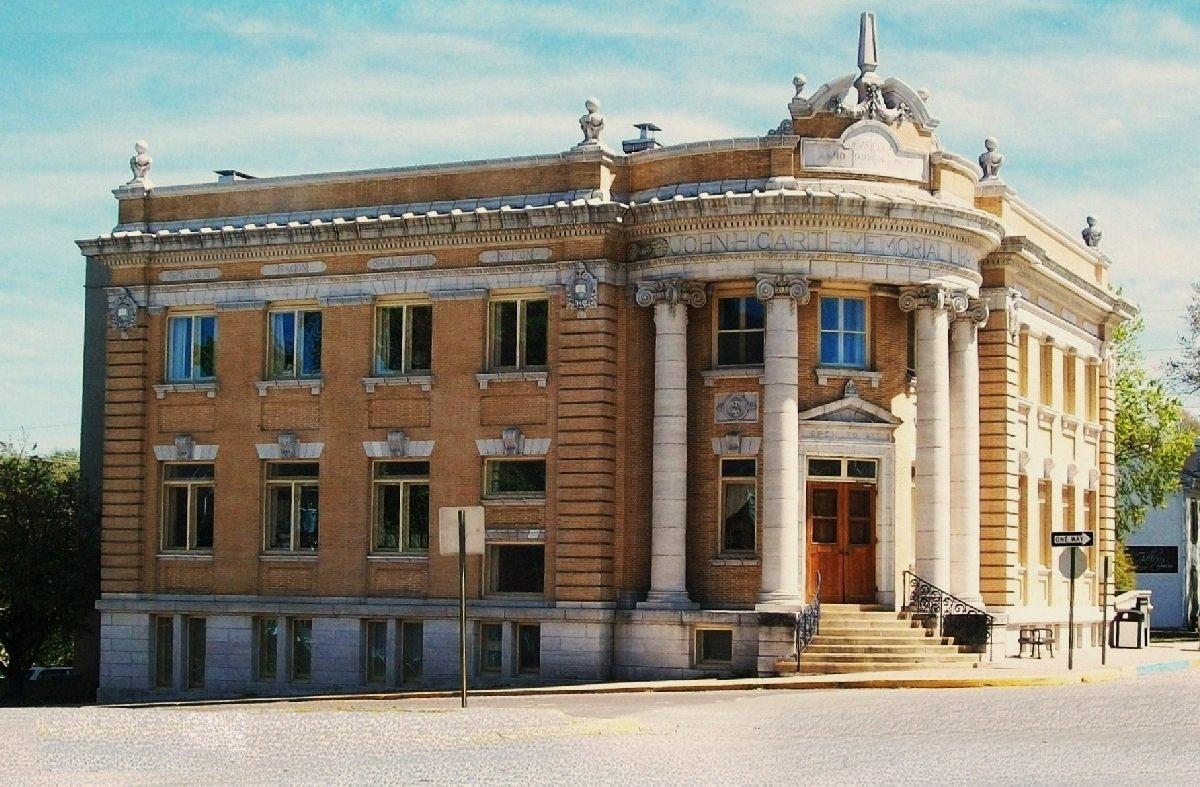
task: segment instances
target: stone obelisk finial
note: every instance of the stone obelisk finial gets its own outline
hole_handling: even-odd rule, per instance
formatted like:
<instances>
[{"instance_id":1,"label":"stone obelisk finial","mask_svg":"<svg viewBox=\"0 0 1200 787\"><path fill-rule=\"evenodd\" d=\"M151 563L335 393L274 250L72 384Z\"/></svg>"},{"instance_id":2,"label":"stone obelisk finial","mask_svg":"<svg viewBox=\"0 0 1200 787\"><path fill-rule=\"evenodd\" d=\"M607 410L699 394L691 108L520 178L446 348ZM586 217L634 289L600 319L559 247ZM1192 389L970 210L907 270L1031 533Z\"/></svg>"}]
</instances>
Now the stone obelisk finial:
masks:
<instances>
[{"instance_id":1,"label":"stone obelisk finial","mask_svg":"<svg viewBox=\"0 0 1200 787\"><path fill-rule=\"evenodd\" d=\"M875 16L874 12L864 11L860 17L860 30L858 48L858 67L863 74L877 70L878 62L877 42Z\"/></svg>"}]
</instances>

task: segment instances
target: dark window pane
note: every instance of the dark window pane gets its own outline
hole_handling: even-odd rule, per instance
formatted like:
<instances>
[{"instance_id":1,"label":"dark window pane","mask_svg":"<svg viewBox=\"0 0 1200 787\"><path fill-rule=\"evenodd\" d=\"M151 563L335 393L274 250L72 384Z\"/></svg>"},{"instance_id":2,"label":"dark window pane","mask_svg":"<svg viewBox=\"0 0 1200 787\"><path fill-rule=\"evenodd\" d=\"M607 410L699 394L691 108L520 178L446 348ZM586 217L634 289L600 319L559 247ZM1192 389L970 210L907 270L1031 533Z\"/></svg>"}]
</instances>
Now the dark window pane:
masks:
<instances>
[{"instance_id":1,"label":"dark window pane","mask_svg":"<svg viewBox=\"0 0 1200 787\"><path fill-rule=\"evenodd\" d=\"M876 462L871 460L847 460L847 472L849 477L856 478L876 478Z\"/></svg>"},{"instance_id":2,"label":"dark window pane","mask_svg":"<svg viewBox=\"0 0 1200 787\"><path fill-rule=\"evenodd\" d=\"M301 376L313 376L321 374L322 320L321 312L304 312L302 331L303 350L301 364Z\"/></svg>"},{"instance_id":3,"label":"dark window pane","mask_svg":"<svg viewBox=\"0 0 1200 787\"><path fill-rule=\"evenodd\" d=\"M718 335L717 344L717 362L719 366L742 365L742 344L739 333L724 333Z\"/></svg>"},{"instance_id":4,"label":"dark window pane","mask_svg":"<svg viewBox=\"0 0 1200 787\"><path fill-rule=\"evenodd\" d=\"M494 368L514 367L517 363L517 323L518 301L502 301L491 304L491 340L490 365Z\"/></svg>"},{"instance_id":5,"label":"dark window pane","mask_svg":"<svg viewBox=\"0 0 1200 787\"><path fill-rule=\"evenodd\" d=\"M418 621L402 622L401 634L402 638L401 671L401 680L409 681L419 678L422 673L423 657L423 624Z\"/></svg>"},{"instance_id":6,"label":"dark window pane","mask_svg":"<svg viewBox=\"0 0 1200 787\"><path fill-rule=\"evenodd\" d=\"M165 534L165 549L186 549L188 545L187 532L189 501L189 489L185 486L172 486L166 487L165 516L164 528Z\"/></svg>"},{"instance_id":7,"label":"dark window pane","mask_svg":"<svg viewBox=\"0 0 1200 787\"><path fill-rule=\"evenodd\" d=\"M382 308L379 313L379 326L377 354L377 372L383 374L401 372L403 367L404 323L403 307Z\"/></svg>"},{"instance_id":8,"label":"dark window pane","mask_svg":"<svg viewBox=\"0 0 1200 787\"><path fill-rule=\"evenodd\" d=\"M406 539L405 549L409 551L420 551L427 550L429 545L429 486L425 484L412 484L407 486L408 492L408 528Z\"/></svg>"},{"instance_id":9,"label":"dark window pane","mask_svg":"<svg viewBox=\"0 0 1200 787\"><path fill-rule=\"evenodd\" d=\"M377 478L401 478L412 477L423 478L429 476L429 462L393 462L376 462L375 467L375 474Z\"/></svg>"},{"instance_id":10,"label":"dark window pane","mask_svg":"<svg viewBox=\"0 0 1200 787\"><path fill-rule=\"evenodd\" d=\"M268 549L291 549L292 497L292 487L288 485L273 485L268 488Z\"/></svg>"},{"instance_id":11,"label":"dark window pane","mask_svg":"<svg viewBox=\"0 0 1200 787\"><path fill-rule=\"evenodd\" d=\"M748 329L761 329L764 327L762 303L755 297L750 297L742 299L742 304L744 315L744 327Z\"/></svg>"},{"instance_id":12,"label":"dark window pane","mask_svg":"<svg viewBox=\"0 0 1200 787\"><path fill-rule=\"evenodd\" d=\"M380 621L371 621L366 624L366 645L367 653L365 675L367 683L379 684L386 682L387 640L387 623Z\"/></svg>"},{"instance_id":13,"label":"dark window pane","mask_svg":"<svg viewBox=\"0 0 1200 787\"><path fill-rule=\"evenodd\" d=\"M319 463L295 462L276 462L268 465L268 477L273 479L318 478Z\"/></svg>"},{"instance_id":14,"label":"dark window pane","mask_svg":"<svg viewBox=\"0 0 1200 787\"><path fill-rule=\"evenodd\" d=\"M480 667L482 672L500 672L502 664L502 626L498 624L482 624L481 629Z\"/></svg>"},{"instance_id":15,"label":"dark window pane","mask_svg":"<svg viewBox=\"0 0 1200 787\"><path fill-rule=\"evenodd\" d=\"M377 514L378 518L375 549L379 550L390 551L398 549L399 543L402 508L402 486L398 484L382 484L377 487L378 492L377 503Z\"/></svg>"},{"instance_id":16,"label":"dark window pane","mask_svg":"<svg viewBox=\"0 0 1200 787\"><path fill-rule=\"evenodd\" d=\"M843 341L841 362L843 365L860 367L865 365L865 334L843 334Z\"/></svg>"},{"instance_id":17,"label":"dark window pane","mask_svg":"<svg viewBox=\"0 0 1200 787\"><path fill-rule=\"evenodd\" d=\"M155 686L162 688L170 688L173 684L173 619L166 616L155 617Z\"/></svg>"},{"instance_id":18,"label":"dark window pane","mask_svg":"<svg viewBox=\"0 0 1200 787\"><path fill-rule=\"evenodd\" d=\"M165 470L165 477L169 480L195 480L212 479L214 476L213 465L209 464L176 464L166 465Z\"/></svg>"},{"instance_id":19,"label":"dark window pane","mask_svg":"<svg viewBox=\"0 0 1200 787\"><path fill-rule=\"evenodd\" d=\"M200 549L211 549L213 545L215 499L214 488L210 486L196 486L195 491L196 505L195 514L196 518L195 529L195 548Z\"/></svg>"},{"instance_id":20,"label":"dark window pane","mask_svg":"<svg viewBox=\"0 0 1200 787\"><path fill-rule=\"evenodd\" d=\"M742 327L742 299L736 298L722 298L718 300L718 330L734 330Z\"/></svg>"},{"instance_id":21,"label":"dark window pane","mask_svg":"<svg viewBox=\"0 0 1200 787\"><path fill-rule=\"evenodd\" d=\"M548 300L537 300L524 302L525 314L525 356L523 360L523 366L545 366L547 362L548 320Z\"/></svg>"},{"instance_id":22,"label":"dark window pane","mask_svg":"<svg viewBox=\"0 0 1200 787\"><path fill-rule=\"evenodd\" d=\"M192 372L192 341L191 337L192 317L176 317L169 320L169 343L168 380L186 380L191 378Z\"/></svg>"},{"instance_id":23,"label":"dark window pane","mask_svg":"<svg viewBox=\"0 0 1200 787\"><path fill-rule=\"evenodd\" d=\"M752 478L756 476L756 460L752 459L726 459L721 461L721 470L722 476L726 478L737 477L750 477Z\"/></svg>"},{"instance_id":24,"label":"dark window pane","mask_svg":"<svg viewBox=\"0 0 1200 787\"><path fill-rule=\"evenodd\" d=\"M298 531L298 540L297 549L314 550L318 548L318 520L319 498L318 486L301 486L300 493Z\"/></svg>"},{"instance_id":25,"label":"dark window pane","mask_svg":"<svg viewBox=\"0 0 1200 787\"><path fill-rule=\"evenodd\" d=\"M761 332L751 332L743 334L743 359L742 363L746 365L761 365L764 361L764 334Z\"/></svg>"},{"instance_id":26,"label":"dark window pane","mask_svg":"<svg viewBox=\"0 0 1200 787\"><path fill-rule=\"evenodd\" d=\"M501 545L494 547L494 591L504 593L533 593L540 594L544 592L544 547L540 545L533 546Z\"/></svg>"},{"instance_id":27,"label":"dark window pane","mask_svg":"<svg viewBox=\"0 0 1200 787\"><path fill-rule=\"evenodd\" d=\"M839 299L835 298L821 298L820 309L820 330L826 330L835 331L840 329L839 308Z\"/></svg>"},{"instance_id":28,"label":"dark window pane","mask_svg":"<svg viewBox=\"0 0 1200 787\"><path fill-rule=\"evenodd\" d=\"M811 476L828 477L840 477L842 473L842 463L840 459L808 459L808 473ZM829 490L820 490L819 494Z\"/></svg>"},{"instance_id":29,"label":"dark window pane","mask_svg":"<svg viewBox=\"0 0 1200 787\"><path fill-rule=\"evenodd\" d=\"M197 363L196 376L200 378L211 378L215 376L216 326L216 318L212 316L198 318L197 355Z\"/></svg>"},{"instance_id":30,"label":"dark window pane","mask_svg":"<svg viewBox=\"0 0 1200 787\"><path fill-rule=\"evenodd\" d=\"M841 361L840 357L839 334L831 332L822 332L820 343L820 362L823 364L839 364Z\"/></svg>"},{"instance_id":31,"label":"dark window pane","mask_svg":"<svg viewBox=\"0 0 1200 787\"><path fill-rule=\"evenodd\" d=\"M837 519L822 519L814 518L812 532L812 537L813 543L824 544L837 544Z\"/></svg>"},{"instance_id":32,"label":"dark window pane","mask_svg":"<svg viewBox=\"0 0 1200 787\"><path fill-rule=\"evenodd\" d=\"M753 551L755 547L756 509L755 485L751 483L726 483L723 488L723 551Z\"/></svg>"},{"instance_id":33,"label":"dark window pane","mask_svg":"<svg viewBox=\"0 0 1200 787\"><path fill-rule=\"evenodd\" d=\"M818 489L813 491L812 498L812 513L815 518L836 518L838 515L838 493L836 489Z\"/></svg>"},{"instance_id":34,"label":"dark window pane","mask_svg":"<svg viewBox=\"0 0 1200 787\"><path fill-rule=\"evenodd\" d=\"M426 371L431 369L432 323L432 307L427 305L409 307L410 333L410 355L408 359L406 371Z\"/></svg>"},{"instance_id":35,"label":"dark window pane","mask_svg":"<svg viewBox=\"0 0 1200 787\"><path fill-rule=\"evenodd\" d=\"M312 620L292 620L292 667L291 672L293 680L301 680L310 678L312 669Z\"/></svg>"},{"instance_id":36,"label":"dark window pane","mask_svg":"<svg viewBox=\"0 0 1200 787\"><path fill-rule=\"evenodd\" d=\"M504 495L536 495L545 493L546 470L545 461L495 460L488 462L489 477L488 482L488 493Z\"/></svg>"},{"instance_id":37,"label":"dark window pane","mask_svg":"<svg viewBox=\"0 0 1200 787\"><path fill-rule=\"evenodd\" d=\"M187 618L188 648L188 688L200 688L204 686L205 670L206 627L204 618Z\"/></svg>"},{"instance_id":38,"label":"dark window pane","mask_svg":"<svg viewBox=\"0 0 1200 787\"><path fill-rule=\"evenodd\" d=\"M274 680L277 676L278 622L277 618L265 618L259 620L258 635L258 653L257 663L258 679L263 680Z\"/></svg>"},{"instance_id":39,"label":"dark window pane","mask_svg":"<svg viewBox=\"0 0 1200 787\"><path fill-rule=\"evenodd\" d=\"M849 543L857 545L869 545L871 542L871 536L872 526L870 520L851 519L848 524L848 533Z\"/></svg>"},{"instance_id":40,"label":"dark window pane","mask_svg":"<svg viewBox=\"0 0 1200 787\"><path fill-rule=\"evenodd\" d=\"M534 625L520 625L518 629L518 671L523 672L537 672L540 668L540 626Z\"/></svg>"},{"instance_id":41,"label":"dark window pane","mask_svg":"<svg viewBox=\"0 0 1200 787\"><path fill-rule=\"evenodd\" d=\"M732 631L726 630L699 630L698 635L698 661L706 663L725 663L732 662Z\"/></svg>"},{"instance_id":42,"label":"dark window pane","mask_svg":"<svg viewBox=\"0 0 1200 787\"><path fill-rule=\"evenodd\" d=\"M864 333L866 328L865 315L865 299L847 298L842 300L842 330Z\"/></svg>"},{"instance_id":43,"label":"dark window pane","mask_svg":"<svg viewBox=\"0 0 1200 787\"><path fill-rule=\"evenodd\" d=\"M289 377L295 375L295 312L281 312L271 314L270 349L269 373L275 377Z\"/></svg>"}]
</instances>

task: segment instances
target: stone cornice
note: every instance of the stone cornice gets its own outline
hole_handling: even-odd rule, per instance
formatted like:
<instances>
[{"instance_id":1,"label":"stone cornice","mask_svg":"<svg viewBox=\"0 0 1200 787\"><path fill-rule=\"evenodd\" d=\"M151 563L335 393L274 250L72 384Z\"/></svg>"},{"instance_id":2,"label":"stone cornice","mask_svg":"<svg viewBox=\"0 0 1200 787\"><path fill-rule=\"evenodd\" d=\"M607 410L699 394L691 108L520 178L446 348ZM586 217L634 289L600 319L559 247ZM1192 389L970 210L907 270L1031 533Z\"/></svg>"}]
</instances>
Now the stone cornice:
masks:
<instances>
[{"instance_id":1,"label":"stone cornice","mask_svg":"<svg viewBox=\"0 0 1200 787\"><path fill-rule=\"evenodd\" d=\"M1042 267L1054 276L1057 282L1107 312L1117 312L1125 319L1131 318L1139 311L1132 303L1101 287L1084 279L1050 258L1042 248L1025 236L1005 236L996 250L981 262L981 266L1011 266L1014 260L1022 260L1032 267Z\"/></svg>"}]
</instances>

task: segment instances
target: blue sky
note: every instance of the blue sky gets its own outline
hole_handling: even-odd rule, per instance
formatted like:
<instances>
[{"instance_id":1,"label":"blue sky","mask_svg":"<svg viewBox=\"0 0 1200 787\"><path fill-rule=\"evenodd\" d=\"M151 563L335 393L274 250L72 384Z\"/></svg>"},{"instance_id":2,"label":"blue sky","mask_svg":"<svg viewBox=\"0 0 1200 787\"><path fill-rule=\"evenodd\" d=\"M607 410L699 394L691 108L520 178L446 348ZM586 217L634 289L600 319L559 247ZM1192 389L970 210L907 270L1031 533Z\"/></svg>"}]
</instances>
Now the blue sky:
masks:
<instances>
[{"instance_id":1,"label":"blue sky","mask_svg":"<svg viewBox=\"0 0 1200 787\"><path fill-rule=\"evenodd\" d=\"M78 435L83 265L73 241L112 229L116 205L109 191L126 180L133 140L148 139L159 185L212 180L214 169L235 168L260 176L386 166L557 151L576 143L583 98L601 99L610 146L634 135L633 122L656 120L666 143L763 133L786 116L793 73L805 73L811 87L855 69L859 10L878 12L880 72L929 89L945 147L974 159L986 134L999 137L1008 184L1072 233L1090 212L1100 217L1115 280L1142 307L1149 327L1144 344L1152 361L1164 360L1176 343L1191 282L1200 278L1190 254L1200 227L1190 196L1200 182L1196 124L1200 116L1200 5L1188 4L1010 2L1006 3L605 2L371 3L55 3L9 0L0 6L0 351L0 441L23 430L44 449L74 446Z\"/></svg>"}]
</instances>

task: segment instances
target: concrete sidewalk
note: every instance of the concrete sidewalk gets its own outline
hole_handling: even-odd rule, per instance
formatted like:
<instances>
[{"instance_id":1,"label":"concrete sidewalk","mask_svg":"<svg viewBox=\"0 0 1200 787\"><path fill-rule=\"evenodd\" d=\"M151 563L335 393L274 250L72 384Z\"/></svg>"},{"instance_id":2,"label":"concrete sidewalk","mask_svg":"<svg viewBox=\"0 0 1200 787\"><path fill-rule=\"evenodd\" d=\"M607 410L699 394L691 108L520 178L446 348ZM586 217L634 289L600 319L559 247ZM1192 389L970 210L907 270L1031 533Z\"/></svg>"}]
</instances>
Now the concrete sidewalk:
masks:
<instances>
[{"instance_id":1,"label":"concrete sidewalk","mask_svg":"<svg viewBox=\"0 0 1200 787\"><path fill-rule=\"evenodd\" d=\"M1046 686L1104 682L1183 669L1200 669L1200 648L1194 640L1183 642L1157 642L1142 650L1108 650L1107 664L1102 666L1100 649L1076 650L1075 669L1068 672L1065 650L1056 649L1056 658L996 657L994 661L983 660L968 667L887 671L826 675L805 675L769 678L663 680L538 687L495 688L471 690L471 696L518 696L670 692L736 691L757 689L939 688ZM328 700L392 700L445 698L457 696L455 691L405 691L282 697L272 697L121 704L117 707L139 707L306 702Z\"/></svg>"}]
</instances>

